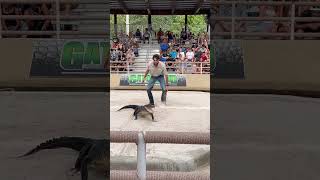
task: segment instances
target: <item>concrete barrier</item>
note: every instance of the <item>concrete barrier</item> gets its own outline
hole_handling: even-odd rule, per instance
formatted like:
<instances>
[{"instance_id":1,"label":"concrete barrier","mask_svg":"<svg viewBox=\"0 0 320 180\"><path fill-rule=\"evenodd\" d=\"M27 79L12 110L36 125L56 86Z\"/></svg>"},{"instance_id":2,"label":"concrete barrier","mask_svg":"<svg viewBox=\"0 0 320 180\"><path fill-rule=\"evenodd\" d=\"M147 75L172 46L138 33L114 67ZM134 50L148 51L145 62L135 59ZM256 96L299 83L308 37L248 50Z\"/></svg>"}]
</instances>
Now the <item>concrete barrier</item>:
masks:
<instances>
[{"instance_id":1,"label":"concrete barrier","mask_svg":"<svg viewBox=\"0 0 320 180\"><path fill-rule=\"evenodd\" d=\"M185 74L186 82L186 86L169 86L169 90L177 90L177 91L181 90L186 91L184 90L204 91L210 91L210 75L208 74ZM119 90L127 90L131 89L138 90L144 90L147 88L144 86L120 86L120 82L121 74L111 74L110 79L110 89ZM155 90L159 90L161 88L157 86L154 87Z\"/></svg>"},{"instance_id":2,"label":"concrete barrier","mask_svg":"<svg viewBox=\"0 0 320 180\"><path fill-rule=\"evenodd\" d=\"M318 53L319 41L298 40L294 41L288 40L249 40L240 42L244 50L245 75L245 79L214 79L211 84L214 90L263 90L286 91L305 91L320 92L320 79L318 78L320 74L320 54ZM110 74L110 83L107 78L101 77L49 77L30 77L30 72L32 57L32 40L28 39L0 39L0 64L0 87L26 88L95 88L104 89L110 86L111 89L145 89L145 86L119 86L120 75L114 74ZM186 87L180 86L171 86L170 90L185 90L210 91L210 75L189 74L185 75L187 83Z\"/></svg>"},{"instance_id":3,"label":"concrete barrier","mask_svg":"<svg viewBox=\"0 0 320 180\"><path fill-rule=\"evenodd\" d=\"M320 79L318 78L320 74L320 56L318 48L320 45L320 41L304 41L296 40L298 41L274 40L250 40L246 41L242 41L242 46L244 50L245 72L245 80L229 79L214 79L214 89L229 89L274 90L284 90L291 91L289 90L302 91L320 91Z\"/></svg>"}]
</instances>

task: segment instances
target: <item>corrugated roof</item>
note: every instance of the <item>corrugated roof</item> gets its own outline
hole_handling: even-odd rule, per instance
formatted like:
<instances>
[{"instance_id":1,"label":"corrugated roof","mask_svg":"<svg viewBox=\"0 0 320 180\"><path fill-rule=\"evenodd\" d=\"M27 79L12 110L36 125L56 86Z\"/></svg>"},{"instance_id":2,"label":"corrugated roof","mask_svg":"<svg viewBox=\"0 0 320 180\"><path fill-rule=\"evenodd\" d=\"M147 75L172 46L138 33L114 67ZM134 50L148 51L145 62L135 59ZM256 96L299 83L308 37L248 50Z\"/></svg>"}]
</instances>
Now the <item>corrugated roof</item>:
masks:
<instances>
[{"instance_id":1,"label":"corrugated roof","mask_svg":"<svg viewBox=\"0 0 320 180\"><path fill-rule=\"evenodd\" d=\"M148 9L150 10L151 14L156 15L166 15L177 14L181 15L186 14L208 14L210 11L210 0L120 0L114 1L116 0L110 0L110 14L148 14Z\"/></svg>"}]
</instances>

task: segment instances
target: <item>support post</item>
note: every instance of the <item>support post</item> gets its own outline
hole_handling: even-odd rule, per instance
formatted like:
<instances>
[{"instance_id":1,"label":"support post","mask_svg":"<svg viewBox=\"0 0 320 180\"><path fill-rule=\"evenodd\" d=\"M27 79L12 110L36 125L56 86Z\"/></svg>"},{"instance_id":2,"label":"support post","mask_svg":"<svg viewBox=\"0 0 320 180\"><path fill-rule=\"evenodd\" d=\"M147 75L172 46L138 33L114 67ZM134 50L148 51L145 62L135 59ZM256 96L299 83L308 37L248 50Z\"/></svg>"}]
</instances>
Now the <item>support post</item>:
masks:
<instances>
[{"instance_id":1,"label":"support post","mask_svg":"<svg viewBox=\"0 0 320 180\"><path fill-rule=\"evenodd\" d=\"M61 24L60 21L60 0L56 0L55 3L56 1L56 33L57 39L60 39L60 33L61 35L60 31L60 27L61 29L60 24Z\"/></svg>"},{"instance_id":2,"label":"support post","mask_svg":"<svg viewBox=\"0 0 320 180\"><path fill-rule=\"evenodd\" d=\"M233 2L232 5L232 24L231 35L231 39L234 39L235 37L235 2Z\"/></svg>"},{"instance_id":3,"label":"support post","mask_svg":"<svg viewBox=\"0 0 320 180\"><path fill-rule=\"evenodd\" d=\"M130 29L130 23L129 16L127 13L126 18L126 34L129 35Z\"/></svg>"},{"instance_id":4,"label":"support post","mask_svg":"<svg viewBox=\"0 0 320 180\"><path fill-rule=\"evenodd\" d=\"M295 39L294 35L295 31L295 3L292 3L291 6L291 24L290 31L291 29L290 34L290 40L294 40Z\"/></svg>"},{"instance_id":5,"label":"support post","mask_svg":"<svg viewBox=\"0 0 320 180\"><path fill-rule=\"evenodd\" d=\"M187 29L187 22L188 18L186 14L185 16L185 32Z\"/></svg>"},{"instance_id":6,"label":"support post","mask_svg":"<svg viewBox=\"0 0 320 180\"><path fill-rule=\"evenodd\" d=\"M0 3L0 40L2 37L2 21L3 23L2 18L2 10L1 1Z\"/></svg>"},{"instance_id":7,"label":"support post","mask_svg":"<svg viewBox=\"0 0 320 180\"><path fill-rule=\"evenodd\" d=\"M146 146L144 138L143 132L139 132L138 136L137 153L137 176L139 180L146 180L146 150Z\"/></svg>"},{"instance_id":8,"label":"support post","mask_svg":"<svg viewBox=\"0 0 320 180\"><path fill-rule=\"evenodd\" d=\"M116 38L117 36L117 30L118 32L117 27L117 14L114 14L114 30Z\"/></svg>"}]
</instances>

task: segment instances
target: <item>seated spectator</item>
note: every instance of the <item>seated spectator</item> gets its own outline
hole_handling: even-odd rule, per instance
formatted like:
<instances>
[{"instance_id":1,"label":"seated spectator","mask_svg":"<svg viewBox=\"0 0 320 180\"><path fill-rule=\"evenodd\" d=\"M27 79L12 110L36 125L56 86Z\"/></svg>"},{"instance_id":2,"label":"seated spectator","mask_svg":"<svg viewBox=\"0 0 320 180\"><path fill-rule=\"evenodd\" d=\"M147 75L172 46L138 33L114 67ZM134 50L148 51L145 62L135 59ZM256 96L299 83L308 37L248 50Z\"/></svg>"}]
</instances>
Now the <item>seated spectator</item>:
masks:
<instances>
[{"instance_id":1,"label":"seated spectator","mask_svg":"<svg viewBox=\"0 0 320 180\"><path fill-rule=\"evenodd\" d=\"M169 54L169 56L168 61L171 62L176 62L176 61L178 58L178 49L172 49ZM174 71L176 70L175 65L175 63L168 63L168 69Z\"/></svg>"},{"instance_id":2,"label":"seated spectator","mask_svg":"<svg viewBox=\"0 0 320 180\"><path fill-rule=\"evenodd\" d=\"M184 74L185 70L186 72L186 66L187 68L186 64L186 60L185 56L186 56L184 51L183 51L181 47L179 50L179 57L178 62L180 63L180 67L179 70L180 68L180 73Z\"/></svg>"},{"instance_id":3,"label":"seated spectator","mask_svg":"<svg viewBox=\"0 0 320 180\"><path fill-rule=\"evenodd\" d=\"M208 54L206 53L202 53L200 56L200 62L207 62L209 58L208 59Z\"/></svg>"},{"instance_id":4,"label":"seated spectator","mask_svg":"<svg viewBox=\"0 0 320 180\"><path fill-rule=\"evenodd\" d=\"M144 33L143 36L143 42L145 45L145 41L148 40L148 44L150 44L150 39L149 41L150 35L150 31L149 33L148 28L146 28Z\"/></svg>"},{"instance_id":5,"label":"seated spectator","mask_svg":"<svg viewBox=\"0 0 320 180\"><path fill-rule=\"evenodd\" d=\"M132 48L134 53L135 57L138 57L139 55L138 47L137 43L134 43Z\"/></svg>"},{"instance_id":6,"label":"seated spectator","mask_svg":"<svg viewBox=\"0 0 320 180\"><path fill-rule=\"evenodd\" d=\"M161 56L160 59L161 62L166 63L166 62L169 57L169 54L168 56L167 51L164 51Z\"/></svg>"},{"instance_id":7,"label":"seated spectator","mask_svg":"<svg viewBox=\"0 0 320 180\"><path fill-rule=\"evenodd\" d=\"M160 48L161 52L160 50L160 55L164 52L168 50L169 46L169 44L168 44L166 39L165 38L161 44L160 43Z\"/></svg>"},{"instance_id":8,"label":"seated spectator","mask_svg":"<svg viewBox=\"0 0 320 180\"><path fill-rule=\"evenodd\" d=\"M187 32L183 29L182 29L180 37L181 41L183 41L187 40L188 36L187 38Z\"/></svg>"},{"instance_id":9,"label":"seated spectator","mask_svg":"<svg viewBox=\"0 0 320 180\"><path fill-rule=\"evenodd\" d=\"M118 57L118 53L117 53L116 49L111 49L111 51L110 58L111 56L110 60L113 61L117 61Z\"/></svg>"},{"instance_id":10,"label":"seated spectator","mask_svg":"<svg viewBox=\"0 0 320 180\"><path fill-rule=\"evenodd\" d=\"M194 60L194 53L189 47L186 54L186 57L189 62L193 62Z\"/></svg>"},{"instance_id":11,"label":"seated spectator","mask_svg":"<svg viewBox=\"0 0 320 180\"><path fill-rule=\"evenodd\" d=\"M135 37L138 39L136 40L141 40L142 39L142 35L139 29L137 29L135 35Z\"/></svg>"},{"instance_id":12,"label":"seated spectator","mask_svg":"<svg viewBox=\"0 0 320 180\"><path fill-rule=\"evenodd\" d=\"M195 53L194 57L196 62L199 62L200 60L201 55L205 52L201 52L200 49L201 48L197 48L195 49Z\"/></svg>"},{"instance_id":13,"label":"seated spectator","mask_svg":"<svg viewBox=\"0 0 320 180\"><path fill-rule=\"evenodd\" d=\"M16 7L12 4L2 4L2 15L21 15ZM19 28L19 20L15 20L7 19L6 20L2 20L3 29L6 30L18 30Z\"/></svg>"},{"instance_id":14,"label":"seated spectator","mask_svg":"<svg viewBox=\"0 0 320 180\"><path fill-rule=\"evenodd\" d=\"M160 28L157 34L157 38L159 45L162 41L162 40L164 33L161 28Z\"/></svg>"},{"instance_id":15,"label":"seated spectator","mask_svg":"<svg viewBox=\"0 0 320 180\"><path fill-rule=\"evenodd\" d=\"M168 36L169 43L172 43L174 39L173 34L173 33L169 31Z\"/></svg>"},{"instance_id":16,"label":"seated spectator","mask_svg":"<svg viewBox=\"0 0 320 180\"><path fill-rule=\"evenodd\" d=\"M174 49L172 49L169 54L170 58L175 59L178 57L178 50Z\"/></svg>"},{"instance_id":17,"label":"seated spectator","mask_svg":"<svg viewBox=\"0 0 320 180\"><path fill-rule=\"evenodd\" d=\"M320 23L318 22L298 22L295 27L295 31L298 32L302 33L305 32L311 33L320 32ZM320 11L311 7L307 8L304 8L299 16L304 17L320 17Z\"/></svg>"}]
</instances>

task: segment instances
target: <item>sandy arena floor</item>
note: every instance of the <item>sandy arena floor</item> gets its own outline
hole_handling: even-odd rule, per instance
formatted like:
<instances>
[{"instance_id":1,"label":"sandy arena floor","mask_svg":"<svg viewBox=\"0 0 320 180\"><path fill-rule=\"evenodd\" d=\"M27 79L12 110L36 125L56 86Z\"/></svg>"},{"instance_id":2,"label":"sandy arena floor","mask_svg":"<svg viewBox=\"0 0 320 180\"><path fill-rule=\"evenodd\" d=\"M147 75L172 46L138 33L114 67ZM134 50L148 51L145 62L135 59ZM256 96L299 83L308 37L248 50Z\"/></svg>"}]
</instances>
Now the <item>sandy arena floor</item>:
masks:
<instances>
[{"instance_id":1,"label":"sandy arena floor","mask_svg":"<svg viewBox=\"0 0 320 180\"><path fill-rule=\"evenodd\" d=\"M167 98L167 105L163 105L160 100L161 91L153 91L156 106L154 110L154 114L156 122L153 122L150 117L141 117L136 120L132 119L133 109L127 109L120 111L116 111L124 105L132 104L143 105L148 103L148 97L146 91L111 91L110 98L110 112L111 122L110 124L111 130L124 131L164 131L187 132L210 132L210 93L204 92L176 91L169 91ZM202 166L209 163L210 151L210 145L204 145L157 144L147 144L147 161L150 162L149 170L186 171L192 171L196 170ZM119 144L113 143L111 147L111 162L117 163L117 166L112 166L112 168L119 169L134 169L136 165L136 144L123 143ZM154 167L154 164L158 164L158 167Z\"/></svg>"}]
</instances>

